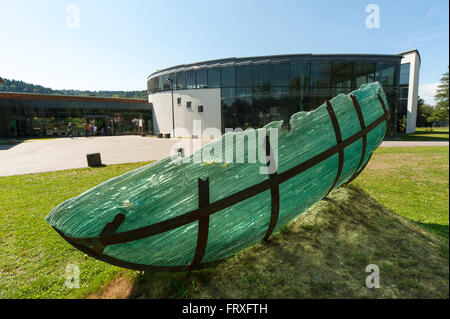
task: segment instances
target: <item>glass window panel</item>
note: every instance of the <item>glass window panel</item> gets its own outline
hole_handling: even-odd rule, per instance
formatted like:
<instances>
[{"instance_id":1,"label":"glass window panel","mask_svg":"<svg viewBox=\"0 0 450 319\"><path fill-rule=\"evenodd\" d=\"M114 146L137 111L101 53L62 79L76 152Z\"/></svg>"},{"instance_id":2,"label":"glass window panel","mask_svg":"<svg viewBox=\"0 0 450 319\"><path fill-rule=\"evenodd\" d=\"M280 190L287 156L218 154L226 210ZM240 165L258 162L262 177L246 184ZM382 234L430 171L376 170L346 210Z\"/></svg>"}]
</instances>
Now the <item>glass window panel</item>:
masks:
<instances>
[{"instance_id":1,"label":"glass window panel","mask_svg":"<svg viewBox=\"0 0 450 319\"><path fill-rule=\"evenodd\" d=\"M310 80L310 64L308 63L291 63L290 66L290 91L293 92L298 92L309 88Z\"/></svg>"},{"instance_id":2,"label":"glass window panel","mask_svg":"<svg viewBox=\"0 0 450 319\"><path fill-rule=\"evenodd\" d=\"M236 91L237 97L245 97L252 96L252 87L250 86L248 87L240 87L236 88Z\"/></svg>"},{"instance_id":3,"label":"glass window panel","mask_svg":"<svg viewBox=\"0 0 450 319\"><path fill-rule=\"evenodd\" d=\"M281 86L274 87L276 86L272 86L271 89L271 93L274 94L288 94L289 92L289 86L279 87Z\"/></svg>"},{"instance_id":4,"label":"glass window panel","mask_svg":"<svg viewBox=\"0 0 450 319\"><path fill-rule=\"evenodd\" d=\"M169 80L169 90L171 87L172 84L174 89L176 88L176 73L171 73L169 74L168 75L168 79L171 79L172 81L171 83Z\"/></svg>"},{"instance_id":5,"label":"glass window panel","mask_svg":"<svg viewBox=\"0 0 450 319\"><path fill-rule=\"evenodd\" d=\"M221 107L222 117L222 132L225 133L225 129L233 129L237 127L237 112L235 104L235 99L222 99Z\"/></svg>"},{"instance_id":6,"label":"glass window panel","mask_svg":"<svg viewBox=\"0 0 450 319\"><path fill-rule=\"evenodd\" d=\"M410 63L404 63L406 64L401 64L400 69L400 85L407 85L409 84L410 68Z\"/></svg>"},{"instance_id":7,"label":"glass window panel","mask_svg":"<svg viewBox=\"0 0 450 319\"><path fill-rule=\"evenodd\" d=\"M353 63L351 62L334 62L333 61L332 66L331 87L340 89L347 88L351 88L352 79L353 75Z\"/></svg>"},{"instance_id":8,"label":"glass window panel","mask_svg":"<svg viewBox=\"0 0 450 319\"><path fill-rule=\"evenodd\" d=\"M220 87L220 68L212 68L207 70L208 78L208 87L211 88L216 88Z\"/></svg>"},{"instance_id":9,"label":"glass window panel","mask_svg":"<svg viewBox=\"0 0 450 319\"><path fill-rule=\"evenodd\" d=\"M406 99L408 98L409 88L410 87L402 87L400 91L401 91L400 96L400 98L404 98Z\"/></svg>"},{"instance_id":10,"label":"glass window panel","mask_svg":"<svg viewBox=\"0 0 450 319\"><path fill-rule=\"evenodd\" d=\"M184 89L186 88L185 73L184 71L181 71L176 73L176 89Z\"/></svg>"},{"instance_id":11,"label":"glass window panel","mask_svg":"<svg viewBox=\"0 0 450 319\"><path fill-rule=\"evenodd\" d=\"M252 70L251 65L242 65L236 67L236 86L239 87L251 87L252 85Z\"/></svg>"},{"instance_id":12,"label":"glass window panel","mask_svg":"<svg viewBox=\"0 0 450 319\"><path fill-rule=\"evenodd\" d=\"M369 83L374 81L375 67L376 63L356 62L354 68L354 83L356 88L359 88L362 84Z\"/></svg>"},{"instance_id":13,"label":"glass window panel","mask_svg":"<svg viewBox=\"0 0 450 319\"><path fill-rule=\"evenodd\" d=\"M233 66L229 66L227 67L222 67L221 72L222 87L235 87L235 67Z\"/></svg>"},{"instance_id":14,"label":"glass window panel","mask_svg":"<svg viewBox=\"0 0 450 319\"><path fill-rule=\"evenodd\" d=\"M287 63L279 63L275 64L271 64L271 86L274 87L288 87L289 85L290 78L289 69L289 64Z\"/></svg>"},{"instance_id":15,"label":"glass window panel","mask_svg":"<svg viewBox=\"0 0 450 319\"><path fill-rule=\"evenodd\" d=\"M196 76L197 88L203 88L207 87L207 69L203 68L201 69L196 70Z\"/></svg>"},{"instance_id":16,"label":"glass window panel","mask_svg":"<svg viewBox=\"0 0 450 319\"><path fill-rule=\"evenodd\" d=\"M224 98L233 98L235 97L236 89L234 88L223 88L225 87L221 88L221 97Z\"/></svg>"},{"instance_id":17,"label":"glass window panel","mask_svg":"<svg viewBox=\"0 0 450 319\"><path fill-rule=\"evenodd\" d=\"M270 94L271 85L270 84L270 65L268 64L255 64L257 65L253 65L252 71L253 87L253 92L256 94Z\"/></svg>"},{"instance_id":18,"label":"glass window panel","mask_svg":"<svg viewBox=\"0 0 450 319\"><path fill-rule=\"evenodd\" d=\"M195 72L195 70L188 70L190 71L186 71L186 85L187 89L192 89L196 87Z\"/></svg>"},{"instance_id":19,"label":"glass window panel","mask_svg":"<svg viewBox=\"0 0 450 319\"><path fill-rule=\"evenodd\" d=\"M311 66L311 87L314 88L329 88L330 86L330 72L331 68L330 63L324 63L318 62L320 63L312 63Z\"/></svg>"},{"instance_id":20,"label":"glass window panel","mask_svg":"<svg viewBox=\"0 0 450 319\"><path fill-rule=\"evenodd\" d=\"M382 63L378 63L376 69L376 80L384 87L392 87L396 86L396 65L394 64Z\"/></svg>"},{"instance_id":21,"label":"glass window panel","mask_svg":"<svg viewBox=\"0 0 450 319\"><path fill-rule=\"evenodd\" d=\"M169 78L169 74L166 74L161 77L160 78L160 87L161 85L163 90L167 90L170 89L170 81L168 80Z\"/></svg>"}]
</instances>

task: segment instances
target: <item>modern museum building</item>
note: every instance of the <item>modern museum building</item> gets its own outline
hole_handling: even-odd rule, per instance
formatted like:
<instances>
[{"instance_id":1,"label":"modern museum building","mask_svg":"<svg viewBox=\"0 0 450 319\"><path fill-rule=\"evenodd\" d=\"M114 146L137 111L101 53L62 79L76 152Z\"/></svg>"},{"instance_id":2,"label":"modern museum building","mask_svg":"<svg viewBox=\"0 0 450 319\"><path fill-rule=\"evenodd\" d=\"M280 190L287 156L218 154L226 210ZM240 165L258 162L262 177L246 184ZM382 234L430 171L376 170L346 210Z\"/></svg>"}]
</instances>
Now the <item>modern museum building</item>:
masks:
<instances>
[{"instance_id":1,"label":"modern museum building","mask_svg":"<svg viewBox=\"0 0 450 319\"><path fill-rule=\"evenodd\" d=\"M226 129L259 128L272 121L282 120L288 129L290 116L296 112L313 110L340 93L348 93L366 83L377 81L382 85L392 110L387 135L392 136L399 132L415 132L418 95L418 82L420 66L420 56L417 50L397 54L301 54L222 59L176 66L154 72L147 79L148 99L129 99L0 92L0 138L14 138L56 136L66 136L68 123L72 123L76 135L83 135L84 120L102 127L102 134L109 135L134 134L156 135L161 134L174 137L191 137L199 134L194 128L194 121L201 120L201 131L208 128L224 133Z\"/></svg>"},{"instance_id":2,"label":"modern museum building","mask_svg":"<svg viewBox=\"0 0 450 319\"><path fill-rule=\"evenodd\" d=\"M382 85L392 110L388 132L390 137L399 132L415 132L418 92L418 80L420 65L420 56L417 50L396 54L348 54L342 55L326 54L322 55L308 54L284 55L221 59L171 67L163 70L159 70L150 75L147 82L150 103L153 114L153 133L171 134L176 137L194 135L194 120L200 120L202 129L217 128L223 133L228 129L243 128L258 128L272 121L283 120L287 128L291 114L301 111L311 111L340 93L347 93L359 88L362 84L377 81Z\"/></svg>"}]
</instances>

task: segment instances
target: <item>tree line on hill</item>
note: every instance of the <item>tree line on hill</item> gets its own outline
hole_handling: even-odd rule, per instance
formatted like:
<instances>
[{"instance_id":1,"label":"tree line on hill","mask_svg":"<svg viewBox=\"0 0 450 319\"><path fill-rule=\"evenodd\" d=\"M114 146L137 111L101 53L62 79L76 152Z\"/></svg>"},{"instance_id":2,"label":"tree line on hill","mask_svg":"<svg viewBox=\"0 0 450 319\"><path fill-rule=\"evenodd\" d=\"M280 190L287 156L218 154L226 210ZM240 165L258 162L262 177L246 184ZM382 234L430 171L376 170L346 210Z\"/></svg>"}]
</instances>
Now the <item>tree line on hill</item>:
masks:
<instances>
[{"instance_id":1,"label":"tree line on hill","mask_svg":"<svg viewBox=\"0 0 450 319\"><path fill-rule=\"evenodd\" d=\"M147 99L148 98L146 90L138 91L100 91L78 90L55 90L38 85L27 83L22 81L14 80L9 80L4 78L3 84L0 80L0 92L18 92L23 93L46 94L66 95L81 96L104 97L131 98Z\"/></svg>"},{"instance_id":2,"label":"tree line on hill","mask_svg":"<svg viewBox=\"0 0 450 319\"><path fill-rule=\"evenodd\" d=\"M425 103L424 100L419 98L417 108L417 118L416 127L429 127L433 125L433 123L439 123L444 125L448 125L449 121L449 73L448 71L443 74L435 96L436 105L434 106Z\"/></svg>"}]
</instances>

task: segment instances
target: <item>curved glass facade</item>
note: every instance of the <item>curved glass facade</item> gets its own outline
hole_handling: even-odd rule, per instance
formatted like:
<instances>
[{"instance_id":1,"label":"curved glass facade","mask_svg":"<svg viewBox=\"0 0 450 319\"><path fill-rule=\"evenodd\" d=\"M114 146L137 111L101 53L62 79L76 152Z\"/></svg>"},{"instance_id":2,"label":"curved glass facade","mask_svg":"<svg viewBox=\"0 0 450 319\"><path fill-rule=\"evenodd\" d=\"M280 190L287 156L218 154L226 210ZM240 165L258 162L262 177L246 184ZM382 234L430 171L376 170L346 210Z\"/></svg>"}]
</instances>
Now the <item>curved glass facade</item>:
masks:
<instances>
[{"instance_id":1,"label":"curved glass facade","mask_svg":"<svg viewBox=\"0 0 450 319\"><path fill-rule=\"evenodd\" d=\"M153 73L148 79L148 90L149 94L171 89L169 78L174 80L174 90L210 88L221 88L222 129L240 127L244 129L248 127L260 127L273 120L284 120L284 124L288 125L289 116L296 112L312 110L339 93L348 93L366 83L378 81L382 84L394 112L388 134L392 136L397 127L397 119L396 112L398 103L400 55L311 55L297 55L224 59L174 67Z\"/></svg>"}]
</instances>

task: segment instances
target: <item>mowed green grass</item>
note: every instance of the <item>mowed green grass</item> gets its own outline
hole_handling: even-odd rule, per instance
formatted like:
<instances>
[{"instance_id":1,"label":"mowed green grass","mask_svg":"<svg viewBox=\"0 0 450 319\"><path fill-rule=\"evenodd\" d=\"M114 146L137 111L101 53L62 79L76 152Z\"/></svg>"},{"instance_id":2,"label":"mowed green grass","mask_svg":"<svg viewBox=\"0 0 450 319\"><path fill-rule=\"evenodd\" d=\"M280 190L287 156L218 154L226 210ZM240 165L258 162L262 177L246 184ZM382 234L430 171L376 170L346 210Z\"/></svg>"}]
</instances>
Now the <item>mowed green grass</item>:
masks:
<instances>
[{"instance_id":1,"label":"mowed green grass","mask_svg":"<svg viewBox=\"0 0 450 319\"><path fill-rule=\"evenodd\" d=\"M363 173L353 183L362 189L384 206L417 223L429 230L444 237L449 238L449 147L409 147L401 148L393 147L391 148L378 148Z\"/></svg>"},{"instance_id":2,"label":"mowed green grass","mask_svg":"<svg viewBox=\"0 0 450 319\"><path fill-rule=\"evenodd\" d=\"M397 136L400 140L409 141L449 141L449 127L445 127L443 128L432 128L434 129L426 128L417 128L415 133L407 134L397 134Z\"/></svg>"},{"instance_id":3,"label":"mowed green grass","mask_svg":"<svg viewBox=\"0 0 450 319\"><path fill-rule=\"evenodd\" d=\"M426 251L432 256L437 256L432 268L443 270L442 255L448 260L448 245L442 245L433 239L426 239L423 246L420 232L408 239L395 239L396 234L409 232L402 228L385 228L395 222L391 219L384 221L385 212L375 199L389 209L436 233L448 238L448 147L429 147L425 148L382 148L377 150L365 171L349 186L357 188L332 193L335 204L320 203L298 221L300 229L295 236L285 229L275 237L276 246L265 252L274 255L267 260L267 269L262 271L257 264L266 265L264 261L256 262L261 245L238 254L216 270L206 270L198 273L199 277L191 278L189 274L159 275L145 274L142 285L131 279L134 292L130 296L175 297L274 297L278 298L327 297L439 297L448 294L448 278L443 278L442 271L432 271L428 279L420 278L420 274L427 273ZM138 163L112 166L8 177L0 177L0 298L73 298L84 297L98 291L104 291L106 284L116 278L137 278L135 273L87 257L64 241L44 220L49 211L60 202L75 196L104 181L145 164ZM386 259L384 267L391 267L392 285L389 291L369 295L360 287L365 279L363 266L372 261L376 253ZM65 273L68 263L80 266L80 289L70 289L65 286ZM380 241L366 257L366 248L348 244L350 239L360 242L375 242ZM341 267L339 271L348 275L323 279L335 267ZM222 289L207 283L220 274L223 281ZM334 247L338 228L342 233L342 246ZM370 222L364 222L369 210L377 218ZM436 294L432 291L442 277L443 285ZM284 264L274 268L274 260L284 260ZM415 278L408 279L408 271L414 269ZM229 281L235 274L240 282ZM300 239L303 248L294 247ZM393 247L386 247L386 242L395 243ZM155 292L155 285L162 288ZM307 285L298 291L299 285ZM396 258L394 267L391 258Z\"/></svg>"},{"instance_id":4,"label":"mowed green grass","mask_svg":"<svg viewBox=\"0 0 450 319\"><path fill-rule=\"evenodd\" d=\"M7 177L0 177L0 298L72 298L79 297L97 290L102 284L114 278L121 269L96 260L78 252L66 242L45 222L44 218L53 207L65 200L74 197L104 181L146 164L146 163L116 165L95 169L91 168ZM77 264L80 269L80 289L68 289L65 285L65 277L67 264Z\"/></svg>"}]
</instances>

